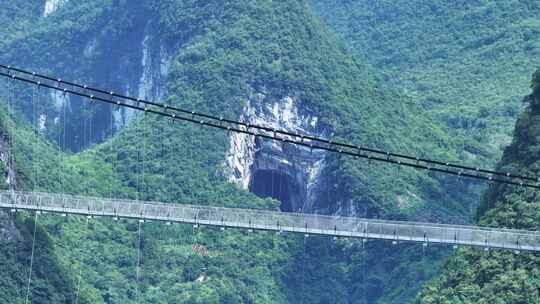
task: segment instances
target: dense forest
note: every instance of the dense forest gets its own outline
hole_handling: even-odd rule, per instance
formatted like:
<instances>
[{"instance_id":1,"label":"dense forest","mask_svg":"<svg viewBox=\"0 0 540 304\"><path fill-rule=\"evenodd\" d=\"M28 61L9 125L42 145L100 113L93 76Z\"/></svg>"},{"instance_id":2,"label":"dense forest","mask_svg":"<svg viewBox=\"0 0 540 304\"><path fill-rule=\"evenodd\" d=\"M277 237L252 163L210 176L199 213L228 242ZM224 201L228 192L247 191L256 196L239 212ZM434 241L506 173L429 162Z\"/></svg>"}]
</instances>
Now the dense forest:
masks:
<instances>
[{"instance_id":1,"label":"dense forest","mask_svg":"<svg viewBox=\"0 0 540 304\"><path fill-rule=\"evenodd\" d=\"M441 276L428 285L418 298L419 303L540 303L540 273L539 268L540 258L538 254L516 255L510 252L497 252L486 254L470 249L464 249L451 258ZM492 187L485 193L478 212L479 224L487 226L524 229L538 231L540 227L540 208L538 202L538 191L534 191L512 187L501 186L497 185ZM532 94L526 97L528 105L517 121L512 144L505 149L502 160L498 165L499 169L506 170L513 169L519 172L537 175L540 162L538 154L540 125L538 119L540 112L540 97L538 86L540 69L534 73L531 84Z\"/></svg>"},{"instance_id":2,"label":"dense forest","mask_svg":"<svg viewBox=\"0 0 540 304\"><path fill-rule=\"evenodd\" d=\"M377 68L386 82L427 110L451 136L456 138L462 146L459 150L461 157L469 161L478 157L485 165L494 166L503 148L511 142L514 121L523 108L522 97L528 93L528 83L539 62L540 42L539 38L540 26L536 17L540 6L534 1L432 1L416 0L398 4L393 1L354 1L344 0L322 1L312 0L313 5L326 23L338 33L353 52Z\"/></svg>"},{"instance_id":3,"label":"dense forest","mask_svg":"<svg viewBox=\"0 0 540 304\"><path fill-rule=\"evenodd\" d=\"M0 62L188 109L243 120L256 103L281 109L289 99L300 113L309 113L325 137L378 149L482 166L523 173L538 174L538 117L540 94L540 71L533 75L531 95L528 89L540 46L536 38L540 28L534 18L540 7L522 0L500 5L487 1L453 4L417 0L400 6L391 1L227 1L213 2L193 0L139 1L106 0L74 1L13 1L0 3L0 18L6 26L0 28ZM44 215L0 213L0 269L0 300L4 303L25 303L31 251L35 247L29 297L30 303L492 303L537 303L540 275L537 255L482 251L402 244L397 247L383 241L361 241L289 234L285 235L157 223ZM274 197L260 197L233 182L226 160L234 143L230 134L186 123L178 124L150 115L121 111L112 106L90 103L79 97L66 97L30 86L5 80L0 83L0 171L16 180L0 184L0 188L205 205L279 210L282 203ZM324 154L313 201L304 210L361 217L453 223L477 223L488 226L539 230L540 215L536 192L505 186L489 186L473 181L382 165L329 153ZM278 159L285 160L287 148L278 144ZM276 176L290 174L278 166Z\"/></svg>"}]
</instances>

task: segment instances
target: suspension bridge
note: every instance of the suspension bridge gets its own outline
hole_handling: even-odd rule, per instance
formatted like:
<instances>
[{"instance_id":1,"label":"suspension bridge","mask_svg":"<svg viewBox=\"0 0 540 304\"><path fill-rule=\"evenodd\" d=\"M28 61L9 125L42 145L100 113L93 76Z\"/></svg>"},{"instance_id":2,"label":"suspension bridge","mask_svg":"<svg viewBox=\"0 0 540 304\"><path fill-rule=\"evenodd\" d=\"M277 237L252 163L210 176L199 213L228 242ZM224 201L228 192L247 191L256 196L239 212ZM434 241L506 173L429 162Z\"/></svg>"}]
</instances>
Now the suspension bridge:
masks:
<instances>
[{"instance_id":1,"label":"suspension bridge","mask_svg":"<svg viewBox=\"0 0 540 304\"><path fill-rule=\"evenodd\" d=\"M481 246L485 248L496 248L523 251L540 251L540 232L470 226L380 220L298 213L292 213L252 209L207 207L179 204L169 204L131 200L126 200L33 192L1 191L0 196L0 208L8 209L12 211L23 210L58 213L63 215L72 214L89 216L110 217L116 220L123 218L203 225L268 231L302 233L306 235L321 235L337 237L390 240L395 243L400 242L413 242L449 244L453 246Z\"/></svg>"},{"instance_id":2,"label":"suspension bridge","mask_svg":"<svg viewBox=\"0 0 540 304\"><path fill-rule=\"evenodd\" d=\"M265 231L280 234L288 232L304 234L304 236L319 235L334 238L373 239L390 241L395 245L402 243L442 244L454 247L465 246L511 250L517 254L521 252L540 252L540 231L534 231L403 221L380 220L313 214L283 212L255 209L212 207L178 203L176 204L135 200L81 196L66 194L6 190L0 192L0 208L11 212L26 211L35 212L34 229L28 276L25 288L25 304L30 300L38 214L52 213L64 216L73 215L110 218L114 220L131 219L138 221L137 261L136 266L136 299L140 298L139 283L141 267L142 233L141 223L145 221L160 221L168 224L177 223L189 224L196 228L202 225L218 227L222 230L230 228ZM352 157L389 164L393 166L406 167L512 186L540 189L540 181L538 177L491 170L379 150L288 131L274 129L233 120L134 98L48 76L42 75L0 64L0 76L13 80L85 98L92 102L99 101L110 105L158 115L174 121L184 121L200 125L305 147L311 149L317 149ZM82 267L77 280L76 303L79 295L82 273ZM38 131L36 102L33 99L35 127ZM33 151L33 162L38 161L37 141ZM14 115L12 102L8 97L8 108L10 115ZM13 149L14 141L8 139L8 149ZM137 192L141 190L137 180ZM37 183L34 179L34 190ZM13 153L7 153L13 158Z\"/></svg>"},{"instance_id":3,"label":"suspension bridge","mask_svg":"<svg viewBox=\"0 0 540 304\"><path fill-rule=\"evenodd\" d=\"M9 209L14 212L18 210L53 213L111 217L115 219L126 218L184 223L203 225L283 232L290 232L337 237L390 240L394 243L402 242L440 243L456 246L460 245L507 249L519 251L540 251L540 232L533 231L413 222L379 220L312 214L280 212L250 209L207 207L181 204L169 204L131 200L113 199L35 192L0 191L0 208ZM162 116L175 120L185 121L201 125L260 137L268 139L346 155L401 166L511 185L538 189L540 179L536 177L496 171L412 156L400 153L392 153L291 132L273 129L178 108L167 105L134 98L48 76L38 74L4 65L0 65L0 76L6 77L13 81L18 81L86 98L92 102L98 101L112 105Z\"/></svg>"}]
</instances>

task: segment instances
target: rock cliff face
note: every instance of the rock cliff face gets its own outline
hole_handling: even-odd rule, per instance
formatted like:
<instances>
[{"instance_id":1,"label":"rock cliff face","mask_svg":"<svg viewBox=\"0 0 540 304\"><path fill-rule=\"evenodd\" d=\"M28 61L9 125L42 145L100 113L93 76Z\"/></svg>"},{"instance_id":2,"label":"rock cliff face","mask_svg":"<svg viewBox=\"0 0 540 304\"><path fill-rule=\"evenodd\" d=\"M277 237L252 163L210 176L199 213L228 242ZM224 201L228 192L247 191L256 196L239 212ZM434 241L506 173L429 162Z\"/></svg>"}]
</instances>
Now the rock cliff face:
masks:
<instances>
[{"instance_id":1,"label":"rock cliff face","mask_svg":"<svg viewBox=\"0 0 540 304\"><path fill-rule=\"evenodd\" d=\"M69 0L46 0L45 3L43 14L44 17L46 17L55 11L63 4Z\"/></svg>"},{"instance_id":2,"label":"rock cliff face","mask_svg":"<svg viewBox=\"0 0 540 304\"><path fill-rule=\"evenodd\" d=\"M15 175L15 171L11 159L11 150L9 144L8 137L5 133L5 131L0 128L0 175L2 178L0 182L0 189L16 189L17 185ZM12 241L20 239L20 235L14 223L4 211L0 210L0 240Z\"/></svg>"},{"instance_id":3,"label":"rock cliff face","mask_svg":"<svg viewBox=\"0 0 540 304\"><path fill-rule=\"evenodd\" d=\"M15 224L12 219L10 219L9 215L3 211L0 211L0 240L11 241L16 241L21 239L20 234L20 233L16 227Z\"/></svg>"},{"instance_id":4,"label":"rock cliff face","mask_svg":"<svg viewBox=\"0 0 540 304\"><path fill-rule=\"evenodd\" d=\"M317 150L311 151L307 148L247 135L234 133L230 137L230 147L226 159L229 180L261 197L270 197L281 201L281 210L292 212L311 212L316 192L321 186L321 172L325 165L325 152ZM248 99L240 117L241 121L278 130L288 131L313 136L328 137L330 131L328 127L321 124L315 113L298 102L294 97L286 96L280 99L273 100L260 92Z\"/></svg>"},{"instance_id":5,"label":"rock cliff face","mask_svg":"<svg viewBox=\"0 0 540 304\"><path fill-rule=\"evenodd\" d=\"M118 57L105 58L117 45L109 45L105 33L95 33L93 37L87 41L81 54L85 59L98 65L104 65L103 69L115 71L107 76L101 75L99 69L87 77L104 85L94 85L106 89L111 89L122 94L152 101L161 102L166 95L166 83L169 69L174 53L158 35L152 34L155 30L150 21L145 25L139 25L138 33L133 35L130 42L133 46L129 52L119 54ZM49 96L54 111L40 114L44 117L43 127L56 129L56 124L61 123L62 111L66 111L66 119L77 117L76 121L67 121L67 127L84 130L80 113L91 110L92 114L82 115L86 117L92 116L92 123L86 121L86 125L93 125L93 130L88 132L85 138L90 139L88 143L78 142L76 138L68 138L68 148L75 151L93 143L100 143L111 135L111 119L113 133L127 125L134 118L134 111L126 108L112 108L103 106L91 109L83 106L79 98L70 96L64 96L61 92L49 91ZM44 129L45 134L52 133ZM78 134L67 134L73 137Z\"/></svg>"},{"instance_id":6,"label":"rock cliff face","mask_svg":"<svg viewBox=\"0 0 540 304\"><path fill-rule=\"evenodd\" d=\"M0 168L3 172L0 172L2 179L0 185L3 185L0 188L6 187L9 189L16 189L16 182L15 173L14 169L12 165L9 145L6 135L5 137L1 131L0 134Z\"/></svg>"},{"instance_id":7,"label":"rock cliff face","mask_svg":"<svg viewBox=\"0 0 540 304\"><path fill-rule=\"evenodd\" d=\"M170 65L172 61L172 56L163 43L158 37L148 34L152 31L148 25L145 30L145 34L140 47L141 59L140 66L136 69L140 71L140 76L138 82L134 83L124 83L125 90L125 94L132 96L136 96L141 99L159 102L165 97L166 91L166 81ZM124 127L134 116L133 110L126 109L122 109L114 111L114 124L116 129Z\"/></svg>"}]
</instances>

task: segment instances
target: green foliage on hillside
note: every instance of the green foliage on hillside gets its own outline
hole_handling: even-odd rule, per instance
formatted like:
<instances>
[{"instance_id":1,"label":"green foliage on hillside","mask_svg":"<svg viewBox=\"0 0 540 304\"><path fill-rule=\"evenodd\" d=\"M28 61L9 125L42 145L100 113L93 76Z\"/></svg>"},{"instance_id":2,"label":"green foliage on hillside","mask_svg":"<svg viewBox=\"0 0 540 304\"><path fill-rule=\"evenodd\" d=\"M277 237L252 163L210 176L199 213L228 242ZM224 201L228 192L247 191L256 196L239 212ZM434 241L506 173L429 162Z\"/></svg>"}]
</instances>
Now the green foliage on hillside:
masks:
<instances>
[{"instance_id":1,"label":"green foliage on hillside","mask_svg":"<svg viewBox=\"0 0 540 304\"><path fill-rule=\"evenodd\" d=\"M36 25L37 22L40 18L42 11L40 3L42 1L29 1L5 2L0 3L0 20L6 21L0 29L0 49L5 50L5 47L13 40L21 39L27 32L32 30Z\"/></svg>"},{"instance_id":2,"label":"green foliage on hillside","mask_svg":"<svg viewBox=\"0 0 540 304\"><path fill-rule=\"evenodd\" d=\"M425 116L419 107L385 87L374 75L371 69L349 55L341 42L325 30L306 3L273 3L264 1L249 3L201 3L197 1L163 1L159 3L141 1L136 4L125 2L91 1L67 3L56 13L40 22L39 28L12 43L1 59L44 71L51 71L92 84L105 84L109 88L123 92L122 83L138 83L136 64L141 61L140 47L130 47L150 29L180 52L171 69L170 102L202 111L220 113L236 119L246 99L256 93L265 92L269 100L291 96L302 106L317 112L322 122L334 126L335 138L380 149L417 154L421 151L433 151L431 157L443 159L457 159L457 153L443 151L455 145L454 141ZM414 214L417 209L434 214L426 217L440 217L443 213L465 214L468 199L458 193L447 194L437 179L427 178L406 170L397 173L389 168L373 169L360 162L345 159L333 161L331 169L342 180L342 188L330 190L342 197L342 201L352 200L371 209L369 213L382 215L395 213L398 201L409 201L399 213ZM99 119L94 121L94 134L109 133L108 107L101 106L83 110L80 102L72 103L66 128L83 130L84 112L92 111ZM82 133L78 138L68 137L68 145L73 151L84 146ZM57 113L50 102L46 107L51 121ZM18 103L29 112L29 97ZM45 65L37 54L45 54L49 59ZM54 139L53 127L46 131ZM403 179L403 184L394 182L395 177ZM435 207L424 205L435 201ZM127 62L119 66L114 62ZM455 205L458 200L466 202Z\"/></svg>"},{"instance_id":3,"label":"green foliage on hillside","mask_svg":"<svg viewBox=\"0 0 540 304\"><path fill-rule=\"evenodd\" d=\"M32 303L71 303L73 300L73 292L75 289L75 275L71 273L62 258L56 251L53 240L42 226L38 226L36 233L32 283L30 287L31 291L29 298ZM34 220L30 217L18 216L21 218L16 221L18 230L23 236L23 238L29 240L33 238ZM22 260L28 262L28 254L31 250L32 242L25 242L22 248L17 248L18 255L17 260ZM91 299L83 293L79 293L79 303L92 303ZM19 285L15 290L21 286Z\"/></svg>"},{"instance_id":4,"label":"green foliage on hillside","mask_svg":"<svg viewBox=\"0 0 540 304\"><path fill-rule=\"evenodd\" d=\"M486 253L480 250L462 249L455 257L450 260L441 276L428 285L418 298L418 303L540 303L540 255L536 253L523 253L516 255L510 252L492 252ZM501 185L495 185L488 190L479 209L479 223L486 226L525 229L538 231L540 227L540 194L537 190ZM500 170L509 170L531 176L538 176L540 171L540 109L538 96L532 95L527 99L531 102L516 124L513 143L504 151L503 158L498 166Z\"/></svg>"},{"instance_id":5,"label":"green foliage on hillside","mask_svg":"<svg viewBox=\"0 0 540 304\"><path fill-rule=\"evenodd\" d=\"M342 0L326 1L312 0L313 5L326 22L347 41L351 50L386 74L385 80L417 104L426 109L431 117L445 125L445 132L458 142L460 158L469 163L475 163L482 166L494 166L504 147L510 142L512 127L521 107L520 98L527 93L525 84L529 81L528 76L537 64L540 51L540 24L537 19L540 9L539 3L532 1L444 1L418 0L402 2L390 1L358 1Z\"/></svg>"},{"instance_id":6,"label":"green foliage on hillside","mask_svg":"<svg viewBox=\"0 0 540 304\"><path fill-rule=\"evenodd\" d=\"M292 95L298 104L316 112L322 123L333 126L333 139L388 150L415 154L428 150L432 158L458 160L455 141L427 117L421 107L382 83L370 68L349 54L347 48L322 25L304 1L159 1L103 1L69 1L58 12L39 22L39 27L14 40L0 58L23 66L122 91L122 77L137 81L136 63L141 61L140 39L147 27L177 49L170 71L168 103L236 119L247 99L257 93L264 93L269 101ZM404 256L385 245L375 246L365 262L350 242L334 243L322 238L310 238L306 244L296 236L278 237L263 233L249 234L237 231L194 230L186 226L143 225L142 273L138 286L135 276L135 262L137 258L137 222L115 223L106 220L58 219L46 217L45 228L52 235L62 264L76 274L82 271L84 296L92 303L135 303L137 298L136 285L142 290L141 302L166 303L297 303L303 300L315 303L328 303L337 298L350 303L363 303L361 277L368 283L367 298L390 302L410 298L422 282L434 275L442 254L436 251L434 259L426 258L427 274L407 273L410 255L415 257L411 267L419 267L424 258L414 249ZM37 179L37 190L165 201L169 202L277 209L277 201L260 199L228 183L222 166L229 142L226 133L142 115L109 140L73 155L65 154L50 141L36 138L21 116L16 135L17 167L22 189L32 189ZM449 214L466 214L470 198L469 186L456 180L377 165L331 155L325 173L336 183L329 185L328 196L317 203L333 211L339 207L336 202L352 201L369 216L401 218L423 213L427 219L444 217ZM107 106L82 106L82 100L74 99L71 103L73 113L65 127L74 139L71 149L88 146L89 112L105 118L94 122L107 135L111 130ZM62 134L53 123L57 109L47 97L41 99L51 119L45 132L51 140ZM25 94L16 105L28 115L31 109L30 94ZM204 245L209 255L199 255L193 245ZM366 277L358 275L361 265L365 265Z\"/></svg>"},{"instance_id":7,"label":"green foliage on hillside","mask_svg":"<svg viewBox=\"0 0 540 304\"><path fill-rule=\"evenodd\" d=\"M63 78L74 80L90 85L106 87L117 92L127 92L132 95L138 94L132 88L138 83L140 75L140 63L143 57L140 46L150 14L145 1L128 2L124 1L97 0L93 1L67 1L54 13L45 18L38 16L32 19L32 26L18 36L6 38L6 45L0 55L0 62L47 74L61 74ZM68 130L73 130L66 139L65 148L71 151L79 151L98 141L102 141L109 132L110 118L104 105L85 109L80 98L72 98L68 112L68 119L61 124ZM48 95L47 102L43 104L43 111L47 116L46 125L53 126L55 117L59 116L58 109ZM26 94L15 106L20 112L25 113L28 118L32 118L30 94ZM94 116L92 129L83 126L84 117ZM44 130L49 138L55 138L54 127ZM93 139L85 142L84 137Z\"/></svg>"},{"instance_id":8,"label":"green foliage on hillside","mask_svg":"<svg viewBox=\"0 0 540 304\"><path fill-rule=\"evenodd\" d=\"M185 107L203 109L207 112L223 113L225 117L236 118L246 100L256 93L264 93L269 101L291 96L303 107L314 110L322 123L334 127L334 139L387 150L417 153L421 150L433 151L432 157L444 159L455 159L458 155L442 150L455 144L437 126L423 116L421 109L384 87L369 68L348 54L342 43L324 29L305 4L263 2L248 4L208 4L204 8L189 12L196 5L184 1L182 5L172 1L160 8L168 13L160 28L175 34L174 27L168 23L172 19L178 24L184 24L183 18L197 18L200 29L197 33L181 51L172 70L171 103L181 102ZM456 197L448 197L438 185L438 181L407 170L397 171L383 166L372 167L363 162L330 156L329 175L339 181L339 188L328 190L342 201L350 200L368 208L376 202L371 214L388 215L396 212L397 194L412 204L397 213L411 213L428 201L442 201L430 210L453 206L458 210L463 207L454 205ZM219 12L208 18L206 12ZM396 184L395 179L404 180ZM332 202L320 202L328 205ZM420 196L415 198L411 193Z\"/></svg>"},{"instance_id":9,"label":"green foliage on hillside","mask_svg":"<svg viewBox=\"0 0 540 304\"><path fill-rule=\"evenodd\" d=\"M34 217L29 215L22 215L12 216L1 212L0 217L0 224L4 227L0 237L0 245L2 249L0 253L0 264L2 268L2 275L0 279L0 301L7 304L18 304L25 303L27 288L34 231ZM47 231L39 224L36 229L34 260L32 266L32 279L30 287L29 297L30 303L72 303L75 286L74 282L75 276L64 263ZM79 303L93 303L85 294L81 292Z\"/></svg>"},{"instance_id":10,"label":"green foliage on hillside","mask_svg":"<svg viewBox=\"0 0 540 304\"><path fill-rule=\"evenodd\" d=\"M286 238L263 234L246 235L237 231L218 232L211 229L200 231L184 226L166 228L163 224L145 224L143 229L142 266L142 276L139 284L145 299L159 303L177 302L182 303L234 303L250 301L274 303L274 299L284 299L280 291L279 274L285 273L285 269L278 270L288 258L287 252L294 252L299 243L292 237ZM51 256L36 256L36 265L48 265L52 263L64 270L55 271L54 275L67 271L75 278L81 270L83 275L82 296L92 303L114 302L128 303L136 299L135 263L137 254L137 224L133 222L113 223L109 220L92 220L89 224L82 218L64 219L53 216L42 216L40 233L48 233L56 237L54 246L50 244L41 248L56 248L47 253ZM34 132L20 124L16 129L15 142L17 174L20 180L21 189L34 189L34 180L38 180L35 190L91 195L148 199L141 193L149 194L145 189L150 189L156 193L165 193L169 188L150 187L142 181L142 167L136 168L137 161L126 161L120 156L116 161L114 170L100 159L108 147L93 149L70 157L53 148L52 144L36 137ZM196 198L204 201L206 194L214 196L208 202L222 202L225 206L245 200L233 194L239 190L221 194L218 188L211 192L200 188L195 184L191 184L191 189L198 189ZM43 296L52 297L73 296L74 289L67 285L71 289L63 291L55 290L62 286L46 273L41 273L42 283L36 282L34 289L43 284L48 291L43 291ZM268 206L270 202L263 201L250 194L249 207ZM118 155L137 158L129 155L135 149L118 144ZM152 169L145 168L146 178L164 187L169 185L158 182L160 177L151 175ZM205 246L209 256L200 257L192 247L196 245ZM12 285L22 289L21 281L10 281L5 286ZM124 172L127 176L126 186L118 179ZM20 249L21 258L29 256L29 251ZM195 280L202 278L209 281L205 284L197 284ZM12 124L4 113L1 121ZM159 288L170 284L177 286L173 289ZM139 176L140 180L139 188L134 182ZM181 166L168 169L183 171ZM26 247L30 239L24 234ZM129 134L116 138L130 138ZM140 195L136 192L137 187L142 190ZM35 179L36 168L40 175ZM256 284L266 284L263 289ZM184 195L180 194L175 199L181 199ZM55 259L56 254L60 256L60 260ZM14 130L9 126L4 130ZM122 132L131 132L128 128Z\"/></svg>"},{"instance_id":11,"label":"green foliage on hillside","mask_svg":"<svg viewBox=\"0 0 540 304\"><path fill-rule=\"evenodd\" d=\"M160 8L167 12L160 28L169 33L178 33L175 27L190 23L190 32L196 33L181 52L172 70L171 97L168 102L236 118L247 98L255 93L264 92L269 100L292 96L303 106L316 110L322 121L335 127L335 139L367 145L377 141L379 149L399 150L413 153L419 149L433 150L436 157L447 159L455 158L455 154L442 152L438 145L451 146L450 138L444 138L442 144L437 141L445 134L428 120L414 114L422 111L413 104L383 88L370 69L351 57L337 40L323 29L312 25L320 23L301 4L267 2L247 3L207 3L203 10L193 9L194 3L169 1ZM337 185L328 190L328 196L342 201L351 200L369 215L384 216L413 213L422 207L425 202L435 202L424 209L429 215L447 207L442 213L466 213L462 205L453 205L458 199L448 196L437 180L417 175L413 172L367 164L349 159L330 156L328 171L330 177ZM379 282L389 281L388 272L375 266L368 269L376 272ZM411 205L396 212L396 194ZM336 201L317 202L333 211L337 209ZM463 187L459 182L443 180L459 189ZM301 294L321 299L319 292ZM410 193L426 193L418 199ZM343 276L354 277L353 272L344 272ZM209 142L220 142L219 134ZM410 290L417 288L420 281L415 281ZM352 284L338 285L339 290ZM218 12L213 16L207 16L207 12ZM395 286L389 284L386 291Z\"/></svg>"}]
</instances>

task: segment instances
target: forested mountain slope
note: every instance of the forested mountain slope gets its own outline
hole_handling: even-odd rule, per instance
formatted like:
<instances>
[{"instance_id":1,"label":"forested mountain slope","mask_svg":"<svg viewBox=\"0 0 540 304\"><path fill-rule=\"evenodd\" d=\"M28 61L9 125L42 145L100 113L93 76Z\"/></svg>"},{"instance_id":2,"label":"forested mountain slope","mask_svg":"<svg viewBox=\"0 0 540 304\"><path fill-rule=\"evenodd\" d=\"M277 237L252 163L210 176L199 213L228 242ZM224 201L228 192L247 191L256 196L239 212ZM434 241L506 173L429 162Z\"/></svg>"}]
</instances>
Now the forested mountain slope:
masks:
<instances>
[{"instance_id":1,"label":"forested mountain slope","mask_svg":"<svg viewBox=\"0 0 540 304\"><path fill-rule=\"evenodd\" d=\"M196 1L166 1L159 4L142 1L133 3L98 0L86 2L70 1L39 22L40 26L12 40L0 58L4 61L44 72L52 72L84 83L103 86L115 91L150 99L169 97L171 103L176 102L186 108L223 114L234 119L242 111L246 101L252 101L261 93L266 97L262 103L271 104L292 96L296 107L316 113L320 126L332 126L332 137L384 150L407 152L442 159L457 159L458 144L423 114L423 110L385 85L370 68L350 55L342 43L329 33L312 13L308 3L301 3L293 10L286 9L290 4L253 3L249 4L203 4ZM349 173L340 175L342 189L327 189L332 193L340 193L340 201L353 201L352 206L365 214L394 213L413 213L427 202L437 202L424 209L426 218L438 218L444 214L465 214L471 200L457 192L449 193L440 187L439 181L409 172L363 168L361 161L348 164L350 160L335 162L329 160L326 170L333 171L339 167ZM78 98L70 98L66 118L60 116L63 99L54 95L44 99L43 111L48 138L57 139L60 125L69 131L62 149L77 151L93 143L102 141L132 118L132 113L111 112L106 106L85 107ZM18 102L19 107L31 118L30 94ZM348 205L339 202L329 209L335 210ZM468 187L451 180L443 180L459 187ZM395 178L405 180L396 190ZM329 202L314 202L318 206L328 206ZM373 197L379 207L371 209ZM429 155L419 151L430 151Z\"/></svg>"},{"instance_id":2,"label":"forested mountain slope","mask_svg":"<svg viewBox=\"0 0 540 304\"><path fill-rule=\"evenodd\" d=\"M33 6L12 6L19 14L20 33L1 32L6 38L0 56L2 62L99 86L138 97L160 100L174 105L235 119L247 118L251 104L284 110L290 105L310 115L322 136L381 149L416 154L427 150L432 158L456 160L458 145L409 98L396 93L369 66L356 58L320 21L306 1L148 1L71 1L45 17ZM137 302L172 303L355 303L400 301L413 297L420 284L434 275L444 254L433 249L433 257L424 257L420 248L405 247L399 250L381 243L367 244L367 253L355 242L263 234L234 231L197 230L186 226L165 227L159 224L145 223L142 230L140 279L135 276L139 230L136 222L115 223L80 218L60 219L44 216L43 221L59 259L56 267L66 267L75 279L82 273L82 297L90 303L133 303ZM20 120L14 132L19 189L134 198L183 203L278 209L281 203L270 198L262 199L231 182L226 161L231 149L231 135L188 124L174 124L149 115L138 115L40 90L38 99L29 86L17 84L14 101ZM368 163L331 154L323 155L317 195L310 210L367 217L445 219L451 215L466 216L478 187L451 178ZM35 138L22 135L40 122L40 146L34 151ZM39 167L38 183L34 186L35 163ZM68 295L73 295L74 285L66 285ZM54 297L58 293L52 288L46 295ZM280 177L287 170L278 167ZM281 152L289 148L278 145Z\"/></svg>"},{"instance_id":3,"label":"forested mountain slope","mask_svg":"<svg viewBox=\"0 0 540 304\"><path fill-rule=\"evenodd\" d=\"M3 275L0 279L0 302L5 303L24 303L33 241L35 232L35 245L34 260L38 261L33 268L32 275L34 282L33 287L36 291L31 299L37 303L71 303L74 286L73 281L75 277L64 264L55 247L53 239L41 225L34 226L35 217L30 215L14 215L0 210L0 262L0 266ZM35 167L31 159L35 156L30 153L34 147L39 147L43 158L50 161L40 163L38 168L44 171L51 169L54 165L51 161L54 153L48 144L38 138L22 121L16 132L12 132L14 128L14 123L9 117L3 104L0 107L0 189L4 190L15 186L29 189L33 187L34 179L31 173ZM15 153L18 164L14 165L11 161L12 157L11 152ZM18 146L16 149L10 149L10 141L17 142ZM86 303L81 297L81 303ZM16 179L17 185L14 185Z\"/></svg>"},{"instance_id":4,"label":"forested mountain slope","mask_svg":"<svg viewBox=\"0 0 540 304\"><path fill-rule=\"evenodd\" d=\"M540 47L539 41L540 25L537 20L540 5L533 1L410 1L406 2L384 1L312 1L316 11L348 42L350 49L387 74L385 79L422 105L436 119L446 123L448 132L464 140L462 157L466 159L477 158L485 165L493 165L510 139L512 125L523 104L522 96L526 94L530 74L538 67ZM538 256L529 254L516 256L509 252L485 252L462 248L448 263L442 276L427 287L418 298L418 303L539 303ZM536 191L497 186L489 188L483 199L478 215L482 225L539 230L538 196ZM538 98L538 71L533 77L533 94L525 100L527 107L515 126L512 144L506 148L498 169L538 175L536 121Z\"/></svg>"},{"instance_id":5,"label":"forested mountain slope","mask_svg":"<svg viewBox=\"0 0 540 304\"><path fill-rule=\"evenodd\" d=\"M510 142L512 126L522 106L520 100L527 92L528 77L540 62L540 24L537 17L540 12L540 4L535 1L433 1L427 0L399 1L341 0L325 1L311 0L315 9L332 28L344 38L351 50L386 74L385 81L428 111L434 119L446 125L446 131L461 142L461 157L468 162L478 158L483 165L494 166L504 147Z\"/></svg>"},{"instance_id":6,"label":"forested mountain slope","mask_svg":"<svg viewBox=\"0 0 540 304\"><path fill-rule=\"evenodd\" d=\"M428 285L418 298L417 303L540 303L540 258L539 254L523 253L517 255L511 252L486 252L479 250L463 249L448 262L441 276ZM540 214L539 191L498 185L489 189L485 195L478 215L480 224L485 226L526 229L539 231L540 227ZM540 160L538 151L540 143L540 69L533 76L532 84L533 92L527 99L528 105L516 124L513 143L505 149L503 158L497 167L502 170L511 170L532 176L539 176Z\"/></svg>"}]
</instances>

